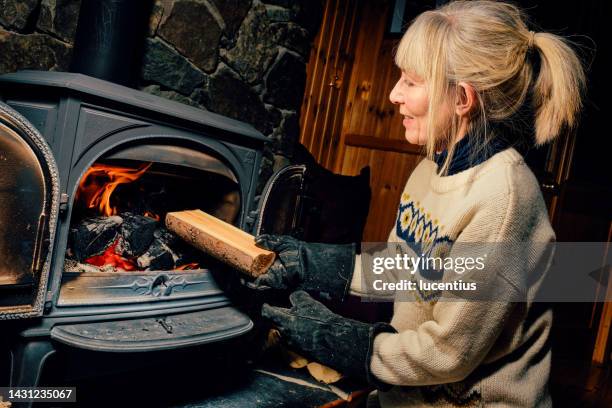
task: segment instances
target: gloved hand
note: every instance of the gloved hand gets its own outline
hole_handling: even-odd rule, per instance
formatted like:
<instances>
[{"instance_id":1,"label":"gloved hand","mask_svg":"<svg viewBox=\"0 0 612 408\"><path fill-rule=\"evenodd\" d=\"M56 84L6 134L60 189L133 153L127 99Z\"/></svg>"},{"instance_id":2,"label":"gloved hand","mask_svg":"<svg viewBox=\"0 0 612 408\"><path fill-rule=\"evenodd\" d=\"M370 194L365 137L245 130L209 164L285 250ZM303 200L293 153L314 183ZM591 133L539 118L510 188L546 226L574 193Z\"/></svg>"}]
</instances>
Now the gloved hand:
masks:
<instances>
[{"instance_id":1,"label":"gloved hand","mask_svg":"<svg viewBox=\"0 0 612 408\"><path fill-rule=\"evenodd\" d=\"M355 244L346 244L342 245L315 243L307 243L285 235L269 235L265 234L256 237L255 242L259 247L273 251L277 253L277 259L266 273L259 276L253 282L246 284L252 289L302 289L326 298L343 300L349 290L354 268L355 256Z\"/></svg>"},{"instance_id":2,"label":"gloved hand","mask_svg":"<svg viewBox=\"0 0 612 408\"><path fill-rule=\"evenodd\" d=\"M371 355L375 336L382 332L397 332L393 327L385 323L369 324L346 318L333 313L322 304L311 298L305 291L296 291L290 295L290 300L293 307L289 309L271 306L264 304L262 310L262 316L271 320L277 327L282 337L290 347L294 347L309 357L340 372L345 375L363 379L380 389L386 388L387 385L376 379L370 372Z\"/></svg>"}]
</instances>

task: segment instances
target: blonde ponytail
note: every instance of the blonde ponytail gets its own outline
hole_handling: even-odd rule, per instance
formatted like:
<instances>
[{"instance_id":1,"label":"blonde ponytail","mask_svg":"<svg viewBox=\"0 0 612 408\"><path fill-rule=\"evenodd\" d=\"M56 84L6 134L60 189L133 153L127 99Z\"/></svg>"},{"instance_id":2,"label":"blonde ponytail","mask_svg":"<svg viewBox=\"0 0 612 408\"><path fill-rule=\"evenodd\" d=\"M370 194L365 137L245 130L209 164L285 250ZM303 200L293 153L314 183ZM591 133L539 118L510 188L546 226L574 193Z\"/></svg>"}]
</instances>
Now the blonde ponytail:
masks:
<instances>
[{"instance_id":1,"label":"blonde ponytail","mask_svg":"<svg viewBox=\"0 0 612 408\"><path fill-rule=\"evenodd\" d=\"M535 136L537 144L543 144L555 138L564 127L568 129L574 127L577 121L577 116L582 106L582 93L585 87L586 80L582 64L574 51L561 37L548 33L536 33L533 44L539 53L541 62L539 71L537 75L533 89L533 107L536 114L535 119Z\"/></svg>"},{"instance_id":2,"label":"blonde ponytail","mask_svg":"<svg viewBox=\"0 0 612 408\"><path fill-rule=\"evenodd\" d=\"M556 137L563 129L575 126L581 105L581 97L585 84L585 75L579 58L562 37L542 32L536 33L528 30L523 12L513 4L487 0L470 1L455 1L435 10L428 11L418 16L405 33L397 49L395 60L399 68L417 75L427 83L429 94L429 117L427 153L431 159L440 146L447 146L449 151L443 169L447 168L453 153L453 140L457 135L459 118L454 114L451 123L440 123L445 104L457 96L459 82L469 83L477 92L478 104L470 119L470 131L478 138L477 149L486 149L489 142L504 132L499 129L523 129L525 139L535 133L535 144L545 143ZM521 114L526 107L534 111L532 120ZM531 57L535 52L541 61L539 69Z\"/></svg>"}]
</instances>

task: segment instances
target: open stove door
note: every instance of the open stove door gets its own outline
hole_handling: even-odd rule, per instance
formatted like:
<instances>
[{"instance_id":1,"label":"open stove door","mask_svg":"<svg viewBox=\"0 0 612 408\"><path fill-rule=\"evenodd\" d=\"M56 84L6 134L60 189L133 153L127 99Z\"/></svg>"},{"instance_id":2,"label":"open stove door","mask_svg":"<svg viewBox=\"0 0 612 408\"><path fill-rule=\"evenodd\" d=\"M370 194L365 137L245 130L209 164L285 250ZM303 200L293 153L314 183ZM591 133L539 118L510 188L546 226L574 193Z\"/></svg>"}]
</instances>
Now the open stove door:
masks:
<instances>
[{"instance_id":1,"label":"open stove door","mask_svg":"<svg viewBox=\"0 0 612 408\"><path fill-rule=\"evenodd\" d=\"M309 242L338 243L361 243L370 204L371 191L369 185L370 172L368 167L363 168L359 175L353 176L338 175L318 165L307 152L302 152L301 164L289 165L280 170L270 178L262 193L257 212L251 216L256 220L253 230L253 235L266 234L288 235Z\"/></svg>"},{"instance_id":2,"label":"open stove door","mask_svg":"<svg viewBox=\"0 0 612 408\"><path fill-rule=\"evenodd\" d=\"M59 182L57 166L48 145L36 128L11 108L0 102L0 320L42 316L51 261L51 250L58 217L59 195Z\"/></svg>"}]
</instances>

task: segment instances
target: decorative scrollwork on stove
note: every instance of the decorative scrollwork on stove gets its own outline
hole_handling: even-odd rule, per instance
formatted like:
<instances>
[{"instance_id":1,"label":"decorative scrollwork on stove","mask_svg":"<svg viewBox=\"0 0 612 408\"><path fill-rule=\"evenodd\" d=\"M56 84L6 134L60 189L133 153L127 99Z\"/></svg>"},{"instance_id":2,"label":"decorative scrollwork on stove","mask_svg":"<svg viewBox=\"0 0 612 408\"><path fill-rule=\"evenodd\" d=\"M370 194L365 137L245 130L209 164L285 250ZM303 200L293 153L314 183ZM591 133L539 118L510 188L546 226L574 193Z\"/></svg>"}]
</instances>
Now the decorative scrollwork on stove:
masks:
<instances>
[{"instance_id":1,"label":"decorative scrollwork on stove","mask_svg":"<svg viewBox=\"0 0 612 408\"><path fill-rule=\"evenodd\" d=\"M155 273L150 272L136 273L112 274L114 273L89 275L85 273L76 275L66 286L66 291L63 297L63 304L87 303L95 304L99 301L110 303L116 303L146 301L197 296L208 294L222 293L207 269L202 271L176 272L172 271Z\"/></svg>"}]
</instances>

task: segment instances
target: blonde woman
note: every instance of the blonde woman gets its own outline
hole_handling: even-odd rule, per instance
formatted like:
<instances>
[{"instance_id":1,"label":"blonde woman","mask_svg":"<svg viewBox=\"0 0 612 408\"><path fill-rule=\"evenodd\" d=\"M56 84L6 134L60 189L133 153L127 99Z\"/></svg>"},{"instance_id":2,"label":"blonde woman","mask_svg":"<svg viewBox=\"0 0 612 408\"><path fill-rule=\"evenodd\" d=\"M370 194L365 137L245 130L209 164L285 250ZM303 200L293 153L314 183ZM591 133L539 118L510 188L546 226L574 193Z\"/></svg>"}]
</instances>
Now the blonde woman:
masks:
<instances>
[{"instance_id":1,"label":"blonde woman","mask_svg":"<svg viewBox=\"0 0 612 408\"><path fill-rule=\"evenodd\" d=\"M290 297L293 307L286 309L265 305L261 314L275 323L288 343L311 357L346 374L364 378L378 388L368 401L375 406L485 406L538 407L552 405L547 386L550 367L549 335L553 313L543 304L533 302L533 294L542 283L550 255L544 244L555 240L537 181L514 146L521 143L535 145L545 144L576 124L585 78L579 59L563 39L550 33L529 31L521 11L515 5L490 1L454 2L416 17L401 40L395 60L402 74L389 96L402 116L407 141L426 147L427 158L418 165L405 185L396 222L388 241L409 243L417 252L425 252L443 243L454 249L461 243L522 243L519 256L505 256L505 251L493 251L487 260L484 272L498 275L505 286L503 292L526 296L521 302L500 298L497 302L444 301L419 291L414 302L396 302L391 323L366 324L334 314L304 291L341 299L348 293L362 294L362 259L354 254L354 246L305 243L286 236L259 236L258 243L277 252L279 258L269 273L257 279L252 286L297 289Z\"/></svg>"}]
</instances>

